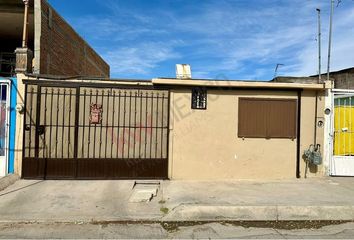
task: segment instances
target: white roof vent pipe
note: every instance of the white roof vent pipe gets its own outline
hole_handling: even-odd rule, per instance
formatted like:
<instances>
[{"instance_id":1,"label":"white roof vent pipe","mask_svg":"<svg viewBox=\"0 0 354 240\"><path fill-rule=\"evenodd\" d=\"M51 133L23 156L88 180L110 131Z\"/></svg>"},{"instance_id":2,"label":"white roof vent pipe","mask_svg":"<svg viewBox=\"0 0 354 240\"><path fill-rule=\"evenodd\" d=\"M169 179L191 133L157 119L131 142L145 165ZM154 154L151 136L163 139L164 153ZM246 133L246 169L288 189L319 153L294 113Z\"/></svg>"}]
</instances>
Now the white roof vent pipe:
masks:
<instances>
[{"instance_id":1,"label":"white roof vent pipe","mask_svg":"<svg viewBox=\"0 0 354 240\"><path fill-rule=\"evenodd\" d=\"M179 79L191 79L192 77L191 72L191 68L189 64L176 64L176 78Z\"/></svg>"}]
</instances>

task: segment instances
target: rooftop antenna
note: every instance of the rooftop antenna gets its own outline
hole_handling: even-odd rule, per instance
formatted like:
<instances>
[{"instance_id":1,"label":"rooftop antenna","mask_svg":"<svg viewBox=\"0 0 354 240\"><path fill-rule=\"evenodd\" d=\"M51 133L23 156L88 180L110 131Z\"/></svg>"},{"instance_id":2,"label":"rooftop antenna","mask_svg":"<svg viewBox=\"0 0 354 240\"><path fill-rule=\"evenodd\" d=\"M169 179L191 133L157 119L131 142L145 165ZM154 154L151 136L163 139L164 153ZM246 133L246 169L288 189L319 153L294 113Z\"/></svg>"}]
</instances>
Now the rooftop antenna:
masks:
<instances>
[{"instance_id":1,"label":"rooftop antenna","mask_svg":"<svg viewBox=\"0 0 354 240\"><path fill-rule=\"evenodd\" d=\"M280 66L284 66L284 64L277 63L275 68L274 77L275 79L277 77L278 69Z\"/></svg>"},{"instance_id":2,"label":"rooftop antenna","mask_svg":"<svg viewBox=\"0 0 354 240\"><path fill-rule=\"evenodd\" d=\"M318 59L319 57L318 66L318 83L322 82L321 81L321 15L320 17L321 10L318 8L316 8L316 10L318 14Z\"/></svg>"},{"instance_id":3,"label":"rooftop antenna","mask_svg":"<svg viewBox=\"0 0 354 240\"><path fill-rule=\"evenodd\" d=\"M330 69L330 65L331 49L332 32L333 13L334 11L334 0L331 0L331 5L330 20L329 33L329 37L328 54L327 71L327 81L329 81Z\"/></svg>"}]
</instances>

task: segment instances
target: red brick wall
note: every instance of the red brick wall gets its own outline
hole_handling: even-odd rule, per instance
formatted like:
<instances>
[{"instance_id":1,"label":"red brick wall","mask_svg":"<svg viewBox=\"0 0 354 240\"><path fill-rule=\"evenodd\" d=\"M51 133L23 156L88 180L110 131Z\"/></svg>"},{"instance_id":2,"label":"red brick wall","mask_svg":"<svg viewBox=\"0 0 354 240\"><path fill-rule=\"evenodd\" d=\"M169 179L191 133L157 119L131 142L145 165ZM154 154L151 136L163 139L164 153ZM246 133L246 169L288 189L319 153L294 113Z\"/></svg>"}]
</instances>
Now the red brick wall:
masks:
<instances>
[{"instance_id":1,"label":"red brick wall","mask_svg":"<svg viewBox=\"0 0 354 240\"><path fill-rule=\"evenodd\" d=\"M61 75L68 76L76 76L76 75L92 77L102 77L109 78L109 65L84 41L62 17L48 4L46 0L41 0L41 9L42 13L41 20L40 58L40 68L39 73L42 74Z\"/></svg>"}]
</instances>

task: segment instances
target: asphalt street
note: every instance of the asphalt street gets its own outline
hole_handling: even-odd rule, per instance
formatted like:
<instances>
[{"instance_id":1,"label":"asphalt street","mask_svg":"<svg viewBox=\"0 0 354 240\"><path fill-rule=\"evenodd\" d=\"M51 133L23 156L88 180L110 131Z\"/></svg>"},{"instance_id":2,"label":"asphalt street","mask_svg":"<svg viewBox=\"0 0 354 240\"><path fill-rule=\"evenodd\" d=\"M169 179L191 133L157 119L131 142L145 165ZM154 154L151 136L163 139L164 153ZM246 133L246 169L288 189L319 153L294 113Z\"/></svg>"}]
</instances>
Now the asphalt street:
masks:
<instances>
[{"instance_id":1,"label":"asphalt street","mask_svg":"<svg viewBox=\"0 0 354 240\"><path fill-rule=\"evenodd\" d=\"M308 228L292 229L272 228L248 227L238 226L238 224L226 223L213 223L189 225L188 226L166 225L158 223L147 224L139 223L122 224L112 223L99 223L93 224L77 222L79 223L55 223L0 223L0 238L5 239L25 238L29 239L93 239L164 239L198 239L202 238L209 239L354 239L354 223L348 223L323 226L319 228Z\"/></svg>"}]
</instances>

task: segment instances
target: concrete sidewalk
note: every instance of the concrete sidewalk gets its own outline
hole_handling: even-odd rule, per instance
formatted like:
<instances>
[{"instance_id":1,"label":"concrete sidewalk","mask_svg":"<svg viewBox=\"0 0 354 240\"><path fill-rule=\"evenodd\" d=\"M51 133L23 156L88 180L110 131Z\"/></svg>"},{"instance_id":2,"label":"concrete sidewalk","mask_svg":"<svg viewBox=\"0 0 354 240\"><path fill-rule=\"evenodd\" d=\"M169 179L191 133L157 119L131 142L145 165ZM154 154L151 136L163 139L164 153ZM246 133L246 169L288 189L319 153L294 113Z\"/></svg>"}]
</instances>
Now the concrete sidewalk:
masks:
<instances>
[{"instance_id":1,"label":"concrete sidewalk","mask_svg":"<svg viewBox=\"0 0 354 240\"><path fill-rule=\"evenodd\" d=\"M133 192L134 181L38 181L20 180L0 193L0 221L5 222L76 222L143 221L150 222L173 221L253 221L302 220L354 220L354 178L322 178L318 179L311 179L268 181L166 181L162 181L157 194L150 202L130 202L129 200Z\"/></svg>"},{"instance_id":2,"label":"concrete sidewalk","mask_svg":"<svg viewBox=\"0 0 354 240\"><path fill-rule=\"evenodd\" d=\"M0 177L0 191L4 190L5 189L13 184L18 180L20 179L19 175L15 174L9 174L9 175L2 177Z\"/></svg>"},{"instance_id":3,"label":"concrete sidewalk","mask_svg":"<svg viewBox=\"0 0 354 240\"><path fill-rule=\"evenodd\" d=\"M222 220L251 221L306 220L354 220L354 178L322 178L318 179L306 179L284 180L263 182L257 181L217 182L192 183L194 182L166 182L164 186L164 195L167 208L171 209L170 213L164 217L164 220L188 220L190 219L203 221Z\"/></svg>"}]
</instances>

